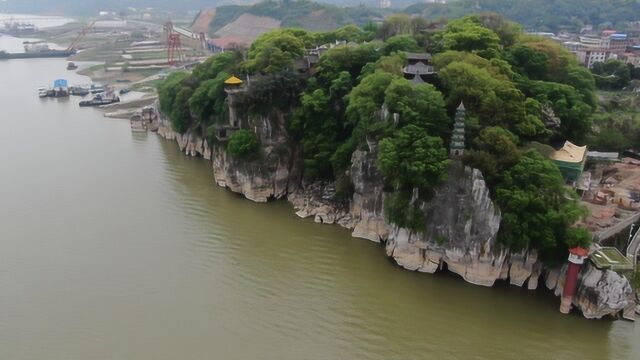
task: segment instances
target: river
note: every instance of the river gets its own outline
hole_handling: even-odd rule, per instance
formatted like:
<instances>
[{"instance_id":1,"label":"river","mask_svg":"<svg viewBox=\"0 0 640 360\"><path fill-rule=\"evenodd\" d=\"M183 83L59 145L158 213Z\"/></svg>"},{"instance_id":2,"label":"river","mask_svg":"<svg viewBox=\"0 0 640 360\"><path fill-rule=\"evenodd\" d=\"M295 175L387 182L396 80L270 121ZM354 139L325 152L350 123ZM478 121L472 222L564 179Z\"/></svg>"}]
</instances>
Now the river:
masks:
<instances>
[{"instance_id":1,"label":"river","mask_svg":"<svg viewBox=\"0 0 640 360\"><path fill-rule=\"evenodd\" d=\"M559 299L544 291L532 292L504 285L493 288L475 287L450 274L427 275L403 270L386 259L381 245L352 238L341 228L298 219L287 202L255 204L214 185L209 162L181 155L174 142L162 140L153 134L131 134L128 121L104 118L98 109L77 108L78 99L38 99L35 89L63 76L71 83L88 83L88 79L65 70L65 60L35 59L0 61L1 96L0 169L0 359L88 360L93 359L462 359L640 359L640 329L635 323L586 320L576 314L564 316L558 312ZM0 37L0 48L16 47L16 38Z\"/></svg>"}]
</instances>

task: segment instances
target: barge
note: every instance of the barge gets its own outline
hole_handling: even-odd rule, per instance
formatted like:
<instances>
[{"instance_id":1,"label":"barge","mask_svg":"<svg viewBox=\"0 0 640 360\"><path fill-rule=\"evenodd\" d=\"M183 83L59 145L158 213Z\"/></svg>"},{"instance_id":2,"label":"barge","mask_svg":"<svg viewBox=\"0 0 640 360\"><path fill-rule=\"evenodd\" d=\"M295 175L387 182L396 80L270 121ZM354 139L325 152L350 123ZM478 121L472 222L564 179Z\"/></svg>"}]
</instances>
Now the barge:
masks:
<instances>
[{"instance_id":1,"label":"barge","mask_svg":"<svg viewBox=\"0 0 640 360\"><path fill-rule=\"evenodd\" d=\"M119 97L115 96L116 97L104 97L100 95L96 95L93 99L81 101L79 104L80 107L90 107L106 105L118 102L120 101Z\"/></svg>"}]
</instances>

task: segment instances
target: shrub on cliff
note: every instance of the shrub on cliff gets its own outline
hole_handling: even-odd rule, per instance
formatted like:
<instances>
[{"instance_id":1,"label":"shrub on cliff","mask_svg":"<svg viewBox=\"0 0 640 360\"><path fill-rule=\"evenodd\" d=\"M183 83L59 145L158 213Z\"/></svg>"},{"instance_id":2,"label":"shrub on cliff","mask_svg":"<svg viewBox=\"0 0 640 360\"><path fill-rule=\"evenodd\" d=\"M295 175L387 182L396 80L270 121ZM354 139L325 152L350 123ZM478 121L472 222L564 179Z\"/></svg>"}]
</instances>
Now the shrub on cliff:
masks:
<instances>
[{"instance_id":1,"label":"shrub on cliff","mask_svg":"<svg viewBox=\"0 0 640 360\"><path fill-rule=\"evenodd\" d=\"M259 140L254 132L245 129L241 129L233 133L229 139L227 146L227 151L232 157L240 159L246 159L256 154L260 146Z\"/></svg>"}]
</instances>

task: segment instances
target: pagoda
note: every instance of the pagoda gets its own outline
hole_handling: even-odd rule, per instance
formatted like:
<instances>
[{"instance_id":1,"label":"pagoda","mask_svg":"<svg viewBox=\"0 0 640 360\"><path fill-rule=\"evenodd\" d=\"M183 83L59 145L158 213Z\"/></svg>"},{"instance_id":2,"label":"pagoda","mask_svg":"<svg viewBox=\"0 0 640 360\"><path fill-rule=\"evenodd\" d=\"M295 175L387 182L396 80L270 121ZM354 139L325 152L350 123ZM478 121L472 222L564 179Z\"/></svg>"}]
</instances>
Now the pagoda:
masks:
<instances>
[{"instance_id":1,"label":"pagoda","mask_svg":"<svg viewBox=\"0 0 640 360\"><path fill-rule=\"evenodd\" d=\"M465 126L466 110L462 101L456 110L454 126L450 144L450 156L455 158L463 155L465 147Z\"/></svg>"},{"instance_id":2,"label":"pagoda","mask_svg":"<svg viewBox=\"0 0 640 360\"><path fill-rule=\"evenodd\" d=\"M224 81L224 90L228 95L229 117L229 125L232 127L239 127L239 121L237 113L238 107L240 100L237 95L237 94L246 90L245 86L243 81L235 76L233 75Z\"/></svg>"},{"instance_id":3,"label":"pagoda","mask_svg":"<svg viewBox=\"0 0 640 360\"><path fill-rule=\"evenodd\" d=\"M216 131L216 138L220 141L227 141L231 134L241 127L241 120L238 114L240 108L242 104L242 97L240 94L245 92L247 88L246 87L244 81L233 75L224 81L224 91L227 92L229 120L228 124L219 124L215 125Z\"/></svg>"}]
</instances>

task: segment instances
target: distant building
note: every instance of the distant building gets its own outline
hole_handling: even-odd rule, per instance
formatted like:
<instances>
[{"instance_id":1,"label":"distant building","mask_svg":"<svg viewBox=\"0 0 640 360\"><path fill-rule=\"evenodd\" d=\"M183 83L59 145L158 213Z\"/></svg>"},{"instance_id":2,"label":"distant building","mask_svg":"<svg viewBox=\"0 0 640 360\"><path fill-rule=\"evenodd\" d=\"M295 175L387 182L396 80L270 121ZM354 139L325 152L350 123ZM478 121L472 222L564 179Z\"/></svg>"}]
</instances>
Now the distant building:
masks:
<instances>
[{"instance_id":1,"label":"distant building","mask_svg":"<svg viewBox=\"0 0 640 360\"><path fill-rule=\"evenodd\" d=\"M604 48L603 39L599 37L591 36L581 36L580 35L579 40L583 48Z\"/></svg>"},{"instance_id":2,"label":"distant building","mask_svg":"<svg viewBox=\"0 0 640 360\"><path fill-rule=\"evenodd\" d=\"M416 84L420 83L431 82L437 73L432 63L432 56L428 53L406 53L406 57L408 64L402 68L405 79L409 80Z\"/></svg>"},{"instance_id":3,"label":"distant building","mask_svg":"<svg viewBox=\"0 0 640 360\"><path fill-rule=\"evenodd\" d=\"M589 68L592 68L595 63L601 62L605 62L610 59L618 59L618 54L610 50L601 48L597 48L587 49L583 48L583 49L575 52L578 61Z\"/></svg>"},{"instance_id":4,"label":"distant building","mask_svg":"<svg viewBox=\"0 0 640 360\"><path fill-rule=\"evenodd\" d=\"M640 67L640 54L635 52L627 52L619 55L619 60L632 65L635 67Z\"/></svg>"},{"instance_id":5,"label":"distant building","mask_svg":"<svg viewBox=\"0 0 640 360\"><path fill-rule=\"evenodd\" d=\"M603 47L613 52L622 52L626 51L628 44L629 46L627 34L614 33L603 39Z\"/></svg>"},{"instance_id":6,"label":"distant building","mask_svg":"<svg viewBox=\"0 0 640 360\"><path fill-rule=\"evenodd\" d=\"M556 37L556 34L551 32L527 32L528 35L541 36L541 37L554 38Z\"/></svg>"},{"instance_id":7,"label":"distant building","mask_svg":"<svg viewBox=\"0 0 640 360\"><path fill-rule=\"evenodd\" d=\"M587 147L585 146L580 147L568 141L566 141L561 149L557 150L552 154L551 158L559 168L566 183L576 184L580 180L587 157L586 155L587 151Z\"/></svg>"},{"instance_id":8,"label":"distant building","mask_svg":"<svg viewBox=\"0 0 640 360\"><path fill-rule=\"evenodd\" d=\"M565 41L567 42L563 42L563 46L568 50L574 53L581 50L582 49L582 45L580 42L572 41Z\"/></svg>"},{"instance_id":9,"label":"distant building","mask_svg":"<svg viewBox=\"0 0 640 360\"><path fill-rule=\"evenodd\" d=\"M391 6L391 1L389 0L380 0L380 8L384 9L392 7Z\"/></svg>"}]
</instances>

